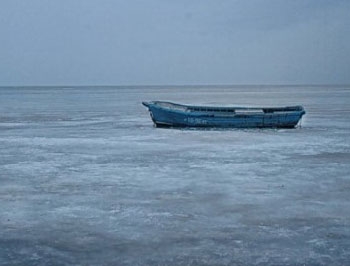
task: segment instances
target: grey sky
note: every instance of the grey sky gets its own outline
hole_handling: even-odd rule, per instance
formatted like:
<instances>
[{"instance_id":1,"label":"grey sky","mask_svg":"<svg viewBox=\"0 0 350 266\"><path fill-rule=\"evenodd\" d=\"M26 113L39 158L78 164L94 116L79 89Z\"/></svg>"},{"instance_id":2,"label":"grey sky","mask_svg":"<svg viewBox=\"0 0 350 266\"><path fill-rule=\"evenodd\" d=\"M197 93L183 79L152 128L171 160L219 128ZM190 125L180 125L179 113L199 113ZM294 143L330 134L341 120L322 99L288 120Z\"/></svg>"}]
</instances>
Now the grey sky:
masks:
<instances>
[{"instance_id":1,"label":"grey sky","mask_svg":"<svg viewBox=\"0 0 350 266\"><path fill-rule=\"evenodd\" d=\"M99 0L0 0L0 85L98 85L205 84L338 84L350 83L350 1L346 0Z\"/></svg>"}]
</instances>

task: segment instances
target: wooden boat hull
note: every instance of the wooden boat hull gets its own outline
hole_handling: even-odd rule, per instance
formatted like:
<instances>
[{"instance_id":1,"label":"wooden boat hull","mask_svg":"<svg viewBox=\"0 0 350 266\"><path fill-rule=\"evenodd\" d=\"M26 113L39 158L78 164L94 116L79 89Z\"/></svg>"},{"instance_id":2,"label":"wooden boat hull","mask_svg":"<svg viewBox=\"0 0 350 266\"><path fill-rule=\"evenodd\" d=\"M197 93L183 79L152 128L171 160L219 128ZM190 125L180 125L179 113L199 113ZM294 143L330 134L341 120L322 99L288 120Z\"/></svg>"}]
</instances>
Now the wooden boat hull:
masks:
<instances>
[{"instance_id":1,"label":"wooden boat hull","mask_svg":"<svg viewBox=\"0 0 350 266\"><path fill-rule=\"evenodd\" d=\"M300 106L276 108L254 108L232 107L218 107L190 106L177 104L166 102L154 101L156 102L142 102L149 110L152 120L157 127L203 127L226 128L294 128L305 113L304 108Z\"/></svg>"}]
</instances>

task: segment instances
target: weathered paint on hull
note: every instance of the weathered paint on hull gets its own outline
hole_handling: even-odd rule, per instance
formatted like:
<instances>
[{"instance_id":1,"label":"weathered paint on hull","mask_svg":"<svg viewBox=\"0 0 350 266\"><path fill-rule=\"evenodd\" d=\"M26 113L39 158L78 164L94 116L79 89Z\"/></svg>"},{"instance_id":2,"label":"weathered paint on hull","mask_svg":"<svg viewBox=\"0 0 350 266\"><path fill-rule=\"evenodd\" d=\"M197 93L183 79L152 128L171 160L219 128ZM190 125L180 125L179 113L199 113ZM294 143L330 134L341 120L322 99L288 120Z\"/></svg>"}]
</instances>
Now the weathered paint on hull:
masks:
<instances>
[{"instance_id":1,"label":"weathered paint on hull","mask_svg":"<svg viewBox=\"0 0 350 266\"><path fill-rule=\"evenodd\" d=\"M250 114L240 114L230 115L191 113L174 110L165 109L155 105L149 104L148 106L154 124L158 127L200 127L241 128L294 128L298 123L305 111L300 111L281 113Z\"/></svg>"}]
</instances>

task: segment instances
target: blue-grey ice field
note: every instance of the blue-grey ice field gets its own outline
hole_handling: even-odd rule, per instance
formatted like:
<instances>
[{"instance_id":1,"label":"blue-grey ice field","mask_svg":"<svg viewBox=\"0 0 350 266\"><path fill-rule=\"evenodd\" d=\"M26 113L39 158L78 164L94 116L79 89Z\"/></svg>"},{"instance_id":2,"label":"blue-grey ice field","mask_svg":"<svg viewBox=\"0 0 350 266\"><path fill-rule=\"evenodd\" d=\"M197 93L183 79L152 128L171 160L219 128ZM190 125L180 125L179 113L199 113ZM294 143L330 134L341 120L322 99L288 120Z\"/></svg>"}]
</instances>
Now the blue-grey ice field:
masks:
<instances>
[{"instance_id":1,"label":"blue-grey ice field","mask_svg":"<svg viewBox=\"0 0 350 266\"><path fill-rule=\"evenodd\" d=\"M147 87L0 88L0 265L232 265L350 265L350 86L307 86L219 86L215 87ZM303 105L306 112L300 128L277 130L273 129L189 130L154 128L147 110L140 103L145 100L165 100L189 104L270 106Z\"/></svg>"}]
</instances>

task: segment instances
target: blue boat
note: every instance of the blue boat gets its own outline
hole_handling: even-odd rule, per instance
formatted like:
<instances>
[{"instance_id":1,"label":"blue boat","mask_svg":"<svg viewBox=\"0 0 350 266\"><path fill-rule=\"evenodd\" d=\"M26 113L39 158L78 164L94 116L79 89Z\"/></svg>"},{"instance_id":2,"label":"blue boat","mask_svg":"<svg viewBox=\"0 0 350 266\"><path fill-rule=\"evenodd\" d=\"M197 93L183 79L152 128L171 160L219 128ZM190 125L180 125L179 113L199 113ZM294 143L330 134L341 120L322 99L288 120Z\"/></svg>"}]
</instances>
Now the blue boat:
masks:
<instances>
[{"instance_id":1,"label":"blue boat","mask_svg":"<svg viewBox=\"0 0 350 266\"><path fill-rule=\"evenodd\" d=\"M304 107L300 106L278 107L265 108L249 107L231 107L197 106L183 105L170 102L158 101L152 101L150 102L142 102L142 104L148 108L152 119L156 127L201 127L224 128L295 128L305 113Z\"/></svg>"}]
</instances>

